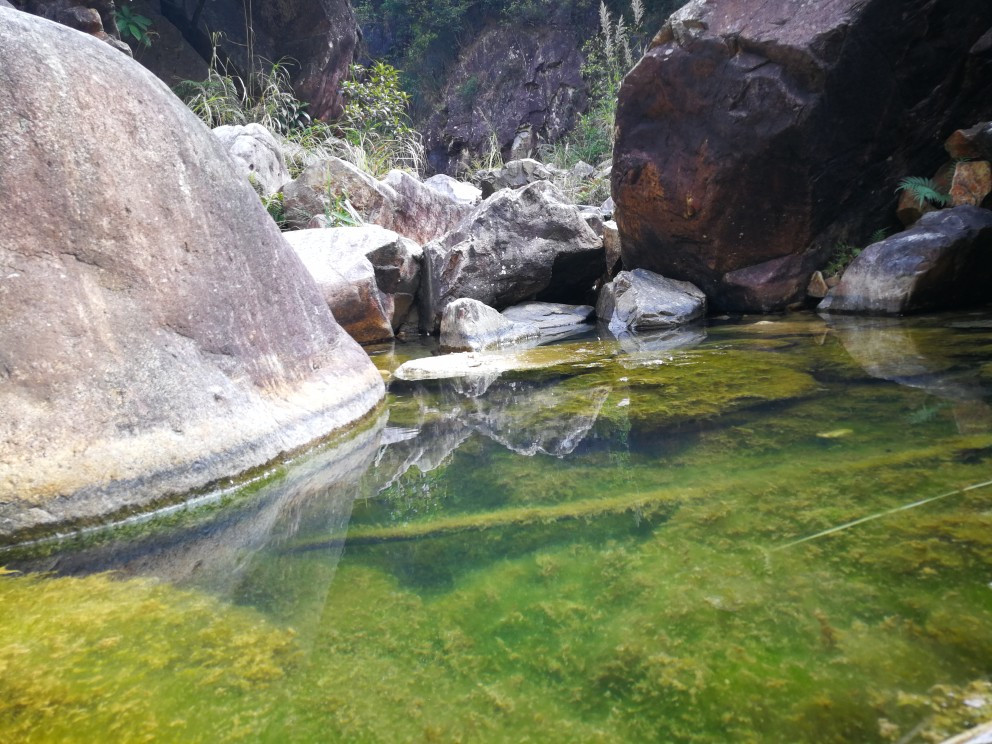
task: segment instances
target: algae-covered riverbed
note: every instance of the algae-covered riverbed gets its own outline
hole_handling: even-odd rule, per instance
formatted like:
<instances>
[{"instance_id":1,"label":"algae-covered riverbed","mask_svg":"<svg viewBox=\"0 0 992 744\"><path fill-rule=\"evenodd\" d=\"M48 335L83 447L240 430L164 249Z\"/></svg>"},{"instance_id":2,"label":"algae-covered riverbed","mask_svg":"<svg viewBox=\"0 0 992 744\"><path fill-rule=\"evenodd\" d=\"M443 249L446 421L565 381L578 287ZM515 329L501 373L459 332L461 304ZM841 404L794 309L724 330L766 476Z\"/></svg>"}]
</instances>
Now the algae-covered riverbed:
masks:
<instances>
[{"instance_id":1,"label":"algae-covered riverbed","mask_svg":"<svg viewBox=\"0 0 992 744\"><path fill-rule=\"evenodd\" d=\"M683 333L612 340L591 335L560 344L534 369L447 381L392 383L387 412L279 470L261 483L210 505L83 537L5 551L0 579L0 738L5 741L551 742L936 742L992 717L992 454L992 314L965 314L905 320L824 320L811 316L719 322ZM425 349L398 345L375 356L385 372Z\"/></svg>"}]
</instances>

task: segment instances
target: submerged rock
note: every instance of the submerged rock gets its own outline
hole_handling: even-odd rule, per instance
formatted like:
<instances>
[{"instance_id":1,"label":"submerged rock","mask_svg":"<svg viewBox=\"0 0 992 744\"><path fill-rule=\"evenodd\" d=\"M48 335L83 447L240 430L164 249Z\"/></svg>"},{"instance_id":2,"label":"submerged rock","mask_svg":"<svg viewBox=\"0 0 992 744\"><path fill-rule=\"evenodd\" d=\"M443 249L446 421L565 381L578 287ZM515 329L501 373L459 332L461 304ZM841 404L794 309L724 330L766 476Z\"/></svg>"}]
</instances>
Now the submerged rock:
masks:
<instances>
[{"instance_id":1,"label":"submerged rock","mask_svg":"<svg viewBox=\"0 0 992 744\"><path fill-rule=\"evenodd\" d=\"M589 323L593 319L595 311L591 305L572 305L561 303L535 302L527 302L507 308L502 314L506 318L514 322L531 324L539 329L542 335L555 335L575 330L582 330L589 327Z\"/></svg>"},{"instance_id":2,"label":"submerged rock","mask_svg":"<svg viewBox=\"0 0 992 744\"><path fill-rule=\"evenodd\" d=\"M932 172L938 164L931 142L952 124L986 110L992 87L988 54L972 46L992 24L992 5L985 0L936 0L917 5L876 0L798 3L791 0L712 0L693 2L676 12L623 83L619 96L612 186L626 269L643 268L698 285L718 310L770 311L800 300L811 272L823 265L836 242L869 233L892 207L892 184L908 174Z\"/></svg>"},{"instance_id":3,"label":"submerged rock","mask_svg":"<svg viewBox=\"0 0 992 744\"><path fill-rule=\"evenodd\" d=\"M820 312L875 314L896 314L961 307L988 299L988 283L992 275L992 212L971 206L964 206L925 214L911 229L869 246L846 269L839 284L830 291L818 307Z\"/></svg>"},{"instance_id":4,"label":"submerged rock","mask_svg":"<svg viewBox=\"0 0 992 744\"><path fill-rule=\"evenodd\" d=\"M211 132L151 73L103 43L56 24L15 11L0 8L0 121L32 123L0 127L0 182L18 186L0 190L0 476L0 539L144 507L261 465L365 414L383 395L382 379L359 346L335 323L312 280Z\"/></svg>"},{"instance_id":5,"label":"submerged rock","mask_svg":"<svg viewBox=\"0 0 992 744\"><path fill-rule=\"evenodd\" d=\"M685 324L704 316L706 309L706 296L691 283L668 279L643 269L620 272L612 282L602 288L596 310L597 316L607 324L612 332L617 333L624 330L643 330L662 329Z\"/></svg>"},{"instance_id":6,"label":"submerged rock","mask_svg":"<svg viewBox=\"0 0 992 744\"><path fill-rule=\"evenodd\" d=\"M604 269L602 242L582 219L577 208L564 203L562 195L551 183L541 181L517 190L504 190L477 206L452 232L424 247L426 283L422 292L422 321L429 332L438 329L442 312L447 304L462 297L475 299L498 310L529 299L566 302L584 299Z\"/></svg>"}]
</instances>

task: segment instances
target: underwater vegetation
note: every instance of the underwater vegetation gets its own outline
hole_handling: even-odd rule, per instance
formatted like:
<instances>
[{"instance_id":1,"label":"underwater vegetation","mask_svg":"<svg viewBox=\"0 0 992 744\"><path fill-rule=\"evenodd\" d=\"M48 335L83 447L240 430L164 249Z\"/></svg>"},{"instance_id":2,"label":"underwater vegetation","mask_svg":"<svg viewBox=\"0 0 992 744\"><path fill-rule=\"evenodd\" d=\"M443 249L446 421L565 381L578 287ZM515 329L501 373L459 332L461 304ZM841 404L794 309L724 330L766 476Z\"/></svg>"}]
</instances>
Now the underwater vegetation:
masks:
<instances>
[{"instance_id":1,"label":"underwater vegetation","mask_svg":"<svg viewBox=\"0 0 992 744\"><path fill-rule=\"evenodd\" d=\"M814 320L713 325L699 347L656 353L610 353L472 385L433 382L398 388L391 397L389 426L363 477L357 474L347 528L326 501L345 487L311 485L271 521L269 542L227 548L240 567L222 593L204 566L170 583L156 577L156 556L150 553L136 578L133 542L119 545L123 574L0 575L0 734L11 741L93 741L115 734L146 741L399 742L937 742L992 717L992 418L989 403L992 334L982 315L956 324L943 318L852 330ZM101 548L101 566L113 565L113 544Z\"/></svg>"}]
</instances>

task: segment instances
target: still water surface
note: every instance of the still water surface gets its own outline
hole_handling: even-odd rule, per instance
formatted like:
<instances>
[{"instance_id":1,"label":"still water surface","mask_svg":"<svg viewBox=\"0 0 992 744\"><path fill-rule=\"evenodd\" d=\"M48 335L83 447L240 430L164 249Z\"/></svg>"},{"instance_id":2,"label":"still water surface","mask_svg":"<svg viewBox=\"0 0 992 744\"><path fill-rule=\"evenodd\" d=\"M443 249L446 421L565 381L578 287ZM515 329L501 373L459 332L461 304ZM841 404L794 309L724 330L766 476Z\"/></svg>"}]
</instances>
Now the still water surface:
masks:
<instances>
[{"instance_id":1,"label":"still water surface","mask_svg":"<svg viewBox=\"0 0 992 744\"><path fill-rule=\"evenodd\" d=\"M0 575L0 737L3 741L350 742L932 742L992 717L992 398L992 313L974 313L907 320L822 320L813 316L718 322L682 333L611 340L591 334L555 346L553 365L494 378L392 384L387 408L355 430L217 502L102 533L0 554L10 573ZM429 349L399 345L375 351L384 371Z\"/></svg>"}]
</instances>

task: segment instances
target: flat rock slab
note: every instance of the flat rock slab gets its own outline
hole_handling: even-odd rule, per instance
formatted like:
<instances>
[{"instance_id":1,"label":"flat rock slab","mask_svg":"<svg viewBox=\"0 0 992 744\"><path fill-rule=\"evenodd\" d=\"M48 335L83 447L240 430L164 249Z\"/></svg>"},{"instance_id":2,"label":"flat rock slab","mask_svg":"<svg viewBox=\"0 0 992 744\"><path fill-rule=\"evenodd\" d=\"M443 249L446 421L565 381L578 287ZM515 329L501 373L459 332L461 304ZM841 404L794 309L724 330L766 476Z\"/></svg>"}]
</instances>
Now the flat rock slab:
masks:
<instances>
[{"instance_id":1,"label":"flat rock slab","mask_svg":"<svg viewBox=\"0 0 992 744\"><path fill-rule=\"evenodd\" d=\"M503 317L517 323L527 323L535 326L544 334L557 334L562 332L587 326L594 317L595 309L589 305L572 305L560 303L534 302L529 302L509 307L502 312Z\"/></svg>"},{"instance_id":2,"label":"flat rock slab","mask_svg":"<svg viewBox=\"0 0 992 744\"><path fill-rule=\"evenodd\" d=\"M597 316L607 324L612 332L635 331L670 328L688 323L703 317L706 311L706 295L691 283L669 279L644 269L636 269L632 271L621 271L612 282L603 287L597 307Z\"/></svg>"},{"instance_id":3,"label":"flat rock slab","mask_svg":"<svg viewBox=\"0 0 992 744\"><path fill-rule=\"evenodd\" d=\"M972 206L962 206L926 214L910 229L867 247L848 267L837 286L830 290L817 309L821 312L885 315L951 309L988 300L988 284L992 276L992 212Z\"/></svg>"}]
</instances>

